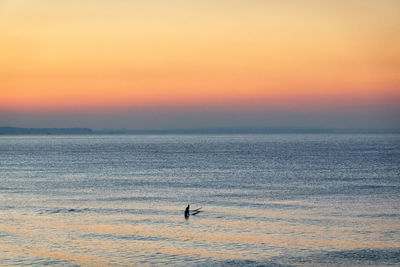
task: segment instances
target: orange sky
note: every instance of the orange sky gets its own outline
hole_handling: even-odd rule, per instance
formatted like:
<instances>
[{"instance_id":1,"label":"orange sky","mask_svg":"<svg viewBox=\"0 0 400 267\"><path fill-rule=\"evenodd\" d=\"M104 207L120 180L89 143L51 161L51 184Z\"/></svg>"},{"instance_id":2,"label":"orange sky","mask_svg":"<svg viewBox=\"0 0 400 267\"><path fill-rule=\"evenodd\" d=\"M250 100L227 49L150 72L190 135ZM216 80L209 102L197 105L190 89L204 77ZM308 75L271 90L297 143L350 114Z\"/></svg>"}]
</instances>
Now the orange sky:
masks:
<instances>
[{"instance_id":1,"label":"orange sky","mask_svg":"<svg viewBox=\"0 0 400 267\"><path fill-rule=\"evenodd\" d=\"M366 108L388 107L398 110L400 102L400 1L375 1L260 1L256 0L178 1L165 0L115 1L1 0L0 8L0 112L54 112L83 111L98 112L155 107L170 108L186 108L207 106L215 108L242 109L308 110L317 111L328 107L332 109L351 106Z\"/></svg>"}]
</instances>

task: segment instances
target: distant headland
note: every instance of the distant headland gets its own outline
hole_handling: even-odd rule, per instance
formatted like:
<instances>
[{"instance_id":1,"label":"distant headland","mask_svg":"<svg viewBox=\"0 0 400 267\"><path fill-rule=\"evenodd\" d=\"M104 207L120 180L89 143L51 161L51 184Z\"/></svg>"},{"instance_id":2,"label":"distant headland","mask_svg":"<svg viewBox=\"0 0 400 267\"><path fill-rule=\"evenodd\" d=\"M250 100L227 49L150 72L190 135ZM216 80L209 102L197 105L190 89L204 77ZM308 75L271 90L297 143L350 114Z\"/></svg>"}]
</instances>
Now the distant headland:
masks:
<instances>
[{"instance_id":1,"label":"distant headland","mask_svg":"<svg viewBox=\"0 0 400 267\"><path fill-rule=\"evenodd\" d=\"M372 134L387 133L400 133L400 129L342 129L320 128L216 128L194 129L157 129L143 130L121 129L114 129L94 130L90 128L26 128L5 126L7 127L0 127L0 135L83 135L98 134L102 135L117 134L134 134L138 135L143 134L166 135L171 134L336 134L345 133L349 134L366 133Z\"/></svg>"},{"instance_id":2,"label":"distant headland","mask_svg":"<svg viewBox=\"0 0 400 267\"><path fill-rule=\"evenodd\" d=\"M0 127L0 135L52 135L85 134L94 134L93 130L89 128L30 128L10 127Z\"/></svg>"}]
</instances>

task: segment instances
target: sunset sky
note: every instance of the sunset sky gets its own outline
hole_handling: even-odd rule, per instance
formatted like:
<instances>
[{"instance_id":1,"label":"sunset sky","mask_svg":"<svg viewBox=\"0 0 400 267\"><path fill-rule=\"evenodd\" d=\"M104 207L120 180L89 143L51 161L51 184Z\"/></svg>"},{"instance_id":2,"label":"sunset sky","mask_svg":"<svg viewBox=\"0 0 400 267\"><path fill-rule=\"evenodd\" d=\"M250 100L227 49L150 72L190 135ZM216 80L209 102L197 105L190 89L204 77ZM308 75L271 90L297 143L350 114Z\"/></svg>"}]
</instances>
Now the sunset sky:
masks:
<instances>
[{"instance_id":1,"label":"sunset sky","mask_svg":"<svg viewBox=\"0 0 400 267\"><path fill-rule=\"evenodd\" d=\"M49 0L0 0L0 126L41 127L75 127L149 129L250 127L318 127L341 128L400 128L400 1L378 0L309 1L213 0L189 1L156 0L128 1L123 0L69 1Z\"/></svg>"}]
</instances>

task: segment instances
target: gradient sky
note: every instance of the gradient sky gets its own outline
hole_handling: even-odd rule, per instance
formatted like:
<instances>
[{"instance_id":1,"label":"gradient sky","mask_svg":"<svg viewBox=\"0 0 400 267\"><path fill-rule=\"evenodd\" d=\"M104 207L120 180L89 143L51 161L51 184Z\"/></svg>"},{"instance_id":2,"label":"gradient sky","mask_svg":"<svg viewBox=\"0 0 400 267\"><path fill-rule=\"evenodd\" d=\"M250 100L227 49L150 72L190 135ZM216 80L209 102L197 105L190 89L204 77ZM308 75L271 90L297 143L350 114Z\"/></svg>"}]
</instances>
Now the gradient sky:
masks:
<instances>
[{"instance_id":1,"label":"gradient sky","mask_svg":"<svg viewBox=\"0 0 400 267\"><path fill-rule=\"evenodd\" d=\"M400 128L400 1L379 0L311 1L212 0L190 1L154 0L132 1L98 0L94 1L70 0L0 0L0 126L41 127L75 127L150 129L233 127L293 127Z\"/></svg>"}]
</instances>

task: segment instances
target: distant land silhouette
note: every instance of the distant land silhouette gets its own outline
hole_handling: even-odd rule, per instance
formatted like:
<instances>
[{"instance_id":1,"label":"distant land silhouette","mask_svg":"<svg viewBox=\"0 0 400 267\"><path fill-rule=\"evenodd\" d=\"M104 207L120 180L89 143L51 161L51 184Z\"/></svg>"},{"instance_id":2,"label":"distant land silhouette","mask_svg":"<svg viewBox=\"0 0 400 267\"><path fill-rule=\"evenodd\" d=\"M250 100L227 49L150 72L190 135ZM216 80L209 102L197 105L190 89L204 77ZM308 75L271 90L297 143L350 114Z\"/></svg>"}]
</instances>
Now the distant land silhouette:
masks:
<instances>
[{"instance_id":1,"label":"distant land silhouette","mask_svg":"<svg viewBox=\"0 0 400 267\"><path fill-rule=\"evenodd\" d=\"M92 134L94 133L92 129L88 128L29 128L9 127L0 127L0 134L3 135L54 135L75 134Z\"/></svg>"},{"instance_id":2,"label":"distant land silhouette","mask_svg":"<svg viewBox=\"0 0 400 267\"><path fill-rule=\"evenodd\" d=\"M312 134L357 133L400 133L400 129L348 129L314 128L216 128L194 129L175 129L143 130L121 129L115 129L95 130L88 128L32 128L10 127L0 127L0 135L64 135L95 134L153 134L157 135L178 134Z\"/></svg>"}]
</instances>

